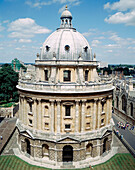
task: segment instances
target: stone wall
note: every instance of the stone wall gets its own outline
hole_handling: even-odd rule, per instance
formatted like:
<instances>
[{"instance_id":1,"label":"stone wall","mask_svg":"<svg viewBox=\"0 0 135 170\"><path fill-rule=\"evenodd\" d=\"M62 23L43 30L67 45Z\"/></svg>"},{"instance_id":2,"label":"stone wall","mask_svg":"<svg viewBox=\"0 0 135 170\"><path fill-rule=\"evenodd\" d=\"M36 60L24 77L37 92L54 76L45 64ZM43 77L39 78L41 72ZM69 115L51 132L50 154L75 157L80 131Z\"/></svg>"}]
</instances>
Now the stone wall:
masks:
<instances>
[{"instance_id":1,"label":"stone wall","mask_svg":"<svg viewBox=\"0 0 135 170\"><path fill-rule=\"evenodd\" d=\"M111 150L112 136L111 132L108 132L103 138L99 139L85 141L79 142L80 143L67 139L69 140L64 139L66 140L59 142L55 142L39 140L40 139L32 140L32 139L20 134L20 139L17 141L21 142L21 148L22 152L27 153L27 147L26 140L28 139L30 143L31 156L35 158L41 158L41 160L44 156L43 155L43 144L47 145L48 147L48 155L46 155L48 158L48 160L52 160L58 162L62 162L63 160L63 150L64 146L70 145L73 149L73 162L84 160L91 157L101 156L103 153L104 152L109 151ZM88 154L86 150L86 146L89 144L93 145L92 146L92 152L91 152L88 157ZM106 141L105 148L106 146L105 151L103 151L104 143L104 141Z\"/></svg>"}]
</instances>

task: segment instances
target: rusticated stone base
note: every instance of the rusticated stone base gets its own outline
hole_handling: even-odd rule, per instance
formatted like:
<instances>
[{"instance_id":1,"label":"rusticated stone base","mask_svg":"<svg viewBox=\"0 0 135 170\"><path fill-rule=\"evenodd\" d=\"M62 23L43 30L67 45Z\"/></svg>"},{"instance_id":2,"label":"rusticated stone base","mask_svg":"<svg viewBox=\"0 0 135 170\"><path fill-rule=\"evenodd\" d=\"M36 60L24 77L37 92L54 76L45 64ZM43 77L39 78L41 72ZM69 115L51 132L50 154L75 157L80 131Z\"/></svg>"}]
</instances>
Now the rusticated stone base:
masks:
<instances>
[{"instance_id":1,"label":"rusticated stone base","mask_svg":"<svg viewBox=\"0 0 135 170\"><path fill-rule=\"evenodd\" d=\"M91 140L93 139L88 140L80 141L73 139L68 136L68 137L58 141L48 141L47 139L43 140L39 139L33 139L31 138L27 135L25 135L20 132L19 131L18 141L21 151L30 155L36 160L36 158L40 159L44 158L51 161L60 162L77 162L91 158L94 158L98 156L102 156L102 154L111 150L112 136L112 132L107 132L102 136L104 137ZM66 150L63 149L66 147Z\"/></svg>"}]
</instances>

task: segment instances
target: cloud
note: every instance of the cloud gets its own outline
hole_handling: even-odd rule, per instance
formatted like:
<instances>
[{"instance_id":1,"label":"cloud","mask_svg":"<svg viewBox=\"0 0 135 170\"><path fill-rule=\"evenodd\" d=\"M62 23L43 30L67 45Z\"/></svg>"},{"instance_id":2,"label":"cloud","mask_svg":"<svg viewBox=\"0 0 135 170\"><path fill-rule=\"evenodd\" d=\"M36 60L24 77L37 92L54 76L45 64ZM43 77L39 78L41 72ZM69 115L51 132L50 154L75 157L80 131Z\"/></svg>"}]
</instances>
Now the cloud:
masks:
<instances>
[{"instance_id":1,"label":"cloud","mask_svg":"<svg viewBox=\"0 0 135 170\"><path fill-rule=\"evenodd\" d=\"M80 4L80 0L50 0L46 1L46 2L42 0L37 0L39 1L35 0L28 0L24 3L26 4L33 8L41 8L43 6L51 5L56 3L65 4L69 4L69 6L76 6ZM59 12L62 12L60 11L64 8L63 7L59 9Z\"/></svg>"},{"instance_id":2,"label":"cloud","mask_svg":"<svg viewBox=\"0 0 135 170\"><path fill-rule=\"evenodd\" d=\"M4 20L3 22L4 24L9 23L9 20Z\"/></svg>"},{"instance_id":3,"label":"cloud","mask_svg":"<svg viewBox=\"0 0 135 170\"><path fill-rule=\"evenodd\" d=\"M104 5L104 9L118 10L121 11L127 11L129 9L135 9L135 0L120 0L120 1L112 3L111 5L110 2L109 2Z\"/></svg>"},{"instance_id":4,"label":"cloud","mask_svg":"<svg viewBox=\"0 0 135 170\"><path fill-rule=\"evenodd\" d=\"M120 48L120 45L116 44L107 44L109 45L105 45L105 48L113 49Z\"/></svg>"},{"instance_id":5,"label":"cloud","mask_svg":"<svg viewBox=\"0 0 135 170\"><path fill-rule=\"evenodd\" d=\"M112 53L113 51L114 50L109 50L106 52Z\"/></svg>"},{"instance_id":6,"label":"cloud","mask_svg":"<svg viewBox=\"0 0 135 170\"><path fill-rule=\"evenodd\" d=\"M8 36L12 38L18 38L22 39L27 38L31 38L35 36L37 34L46 34L51 32L52 31L44 27L40 26L36 24L35 20L34 20L30 18L21 18L23 19L18 19L10 23L9 26L8 31L11 32Z\"/></svg>"},{"instance_id":7,"label":"cloud","mask_svg":"<svg viewBox=\"0 0 135 170\"><path fill-rule=\"evenodd\" d=\"M21 39L20 38L19 43L31 43L32 42L31 39Z\"/></svg>"},{"instance_id":8,"label":"cloud","mask_svg":"<svg viewBox=\"0 0 135 170\"><path fill-rule=\"evenodd\" d=\"M93 40L92 42L92 46L96 47L100 42L99 40Z\"/></svg>"},{"instance_id":9,"label":"cloud","mask_svg":"<svg viewBox=\"0 0 135 170\"><path fill-rule=\"evenodd\" d=\"M104 9L118 10L117 11L116 13L105 18L105 22L115 24L123 24L133 26L135 26L135 0L121 0L117 2L115 2L111 4L109 2L104 5Z\"/></svg>"},{"instance_id":10,"label":"cloud","mask_svg":"<svg viewBox=\"0 0 135 170\"><path fill-rule=\"evenodd\" d=\"M6 28L4 27L3 27L0 23L0 31L2 31Z\"/></svg>"},{"instance_id":11,"label":"cloud","mask_svg":"<svg viewBox=\"0 0 135 170\"><path fill-rule=\"evenodd\" d=\"M92 35L98 34L97 33L97 29L90 29L86 32L82 33L84 35L82 36L88 37Z\"/></svg>"},{"instance_id":12,"label":"cloud","mask_svg":"<svg viewBox=\"0 0 135 170\"><path fill-rule=\"evenodd\" d=\"M125 13L119 12L118 12L111 16L107 18L105 18L105 22L111 23L114 24L118 24L123 23L127 25L130 25L135 26L135 10L130 12L123 14Z\"/></svg>"}]
</instances>

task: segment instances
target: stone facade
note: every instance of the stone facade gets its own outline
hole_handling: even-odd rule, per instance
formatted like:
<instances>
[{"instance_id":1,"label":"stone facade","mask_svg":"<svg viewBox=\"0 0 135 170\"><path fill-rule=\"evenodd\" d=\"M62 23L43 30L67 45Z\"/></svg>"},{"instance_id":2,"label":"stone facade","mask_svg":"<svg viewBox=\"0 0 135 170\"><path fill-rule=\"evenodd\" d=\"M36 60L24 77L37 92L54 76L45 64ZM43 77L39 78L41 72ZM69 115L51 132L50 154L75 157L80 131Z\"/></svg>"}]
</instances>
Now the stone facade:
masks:
<instances>
[{"instance_id":1,"label":"stone facade","mask_svg":"<svg viewBox=\"0 0 135 170\"><path fill-rule=\"evenodd\" d=\"M96 70L98 63L96 60L96 56L92 57L90 46L85 38L73 28L71 22L72 18L71 14L66 8L61 17L63 23L68 23L62 26L44 42L41 54L37 54L37 58L35 62L35 67L24 72L21 70L19 78L18 88L20 96L19 101L20 105L19 110L19 118L17 122L17 126L19 134L18 139L18 143L20 148L23 153L37 161L45 161L51 167L52 163L57 168L63 168L63 163L72 162L74 167L79 167L79 164L83 164L83 160L89 164L89 159L100 158L103 153L111 151L113 121L112 120L112 99L113 89L112 80L99 77ZM64 32L68 32L69 37L73 37L68 41ZM53 46L57 38L56 48ZM59 53L60 49L64 50ZM71 46L76 43L76 46Z\"/></svg>"},{"instance_id":2,"label":"stone facade","mask_svg":"<svg viewBox=\"0 0 135 170\"><path fill-rule=\"evenodd\" d=\"M123 119L129 122L130 124L135 125L135 89L133 88L133 84L135 83L132 78L133 77L125 77L125 80L121 80L117 79L114 81L115 88L114 93L114 113L115 113Z\"/></svg>"}]
</instances>

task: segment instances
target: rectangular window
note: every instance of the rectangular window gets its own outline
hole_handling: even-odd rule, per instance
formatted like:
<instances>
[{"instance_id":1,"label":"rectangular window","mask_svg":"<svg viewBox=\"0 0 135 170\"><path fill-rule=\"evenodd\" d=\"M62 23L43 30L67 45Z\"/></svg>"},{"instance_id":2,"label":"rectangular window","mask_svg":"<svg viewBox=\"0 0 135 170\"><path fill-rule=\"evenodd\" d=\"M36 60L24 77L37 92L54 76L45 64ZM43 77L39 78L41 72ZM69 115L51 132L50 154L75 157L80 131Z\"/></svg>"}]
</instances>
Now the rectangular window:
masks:
<instances>
[{"instance_id":1,"label":"rectangular window","mask_svg":"<svg viewBox=\"0 0 135 170\"><path fill-rule=\"evenodd\" d=\"M29 119L29 125L32 125L32 121L33 120Z\"/></svg>"},{"instance_id":2,"label":"rectangular window","mask_svg":"<svg viewBox=\"0 0 135 170\"><path fill-rule=\"evenodd\" d=\"M85 73L85 81L88 81L88 72L90 71L86 70Z\"/></svg>"},{"instance_id":3,"label":"rectangular window","mask_svg":"<svg viewBox=\"0 0 135 170\"><path fill-rule=\"evenodd\" d=\"M89 122L87 123L86 124L86 128L90 128L90 122Z\"/></svg>"},{"instance_id":4,"label":"rectangular window","mask_svg":"<svg viewBox=\"0 0 135 170\"><path fill-rule=\"evenodd\" d=\"M63 77L64 81L71 81L71 71L70 70L66 70L62 73L64 74Z\"/></svg>"},{"instance_id":5,"label":"rectangular window","mask_svg":"<svg viewBox=\"0 0 135 170\"><path fill-rule=\"evenodd\" d=\"M71 106L65 106L65 116L70 116L71 115L70 110L71 110Z\"/></svg>"},{"instance_id":6,"label":"rectangular window","mask_svg":"<svg viewBox=\"0 0 135 170\"><path fill-rule=\"evenodd\" d=\"M45 81L48 81L48 70L43 71L45 72Z\"/></svg>"},{"instance_id":7,"label":"rectangular window","mask_svg":"<svg viewBox=\"0 0 135 170\"><path fill-rule=\"evenodd\" d=\"M105 124L104 123L104 119L101 119L101 125Z\"/></svg>"},{"instance_id":8,"label":"rectangular window","mask_svg":"<svg viewBox=\"0 0 135 170\"><path fill-rule=\"evenodd\" d=\"M48 129L49 129L49 123L45 123L45 128Z\"/></svg>"},{"instance_id":9,"label":"rectangular window","mask_svg":"<svg viewBox=\"0 0 135 170\"><path fill-rule=\"evenodd\" d=\"M32 103L29 103L30 112L32 112Z\"/></svg>"},{"instance_id":10,"label":"rectangular window","mask_svg":"<svg viewBox=\"0 0 135 170\"><path fill-rule=\"evenodd\" d=\"M65 124L65 129L70 129L70 124Z\"/></svg>"}]
</instances>

